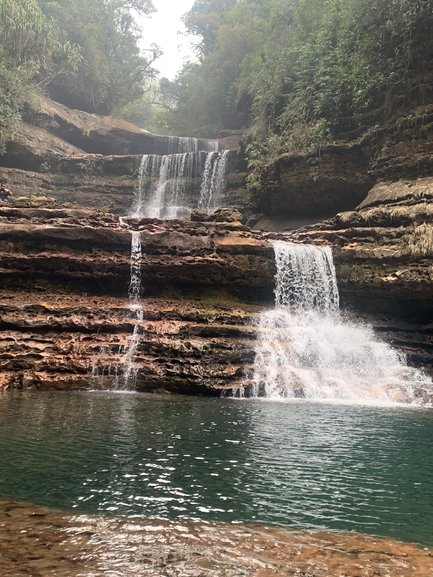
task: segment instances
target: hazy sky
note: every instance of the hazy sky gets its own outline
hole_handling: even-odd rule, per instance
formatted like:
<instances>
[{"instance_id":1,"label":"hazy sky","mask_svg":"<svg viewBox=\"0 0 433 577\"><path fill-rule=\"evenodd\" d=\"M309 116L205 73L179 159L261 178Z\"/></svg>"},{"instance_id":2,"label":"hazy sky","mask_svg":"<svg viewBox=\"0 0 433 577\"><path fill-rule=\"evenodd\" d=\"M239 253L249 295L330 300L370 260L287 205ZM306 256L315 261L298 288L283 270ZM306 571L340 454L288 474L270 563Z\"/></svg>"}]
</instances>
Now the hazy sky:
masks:
<instances>
[{"instance_id":1,"label":"hazy sky","mask_svg":"<svg viewBox=\"0 0 433 577\"><path fill-rule=\"evenodd\" d=\"M160 71L161 75L173 79L177 72L181 67L184 60L187 56L193 56L191 45L191 38L185 37L185 29L181 20L181 16L191 8L195 0L152 0L156 10L155 13L141 21L143 32L143 47L149 46L152 42L158 44L165 54L155 62L154 66Z\"/></svg>"}]
</instances>

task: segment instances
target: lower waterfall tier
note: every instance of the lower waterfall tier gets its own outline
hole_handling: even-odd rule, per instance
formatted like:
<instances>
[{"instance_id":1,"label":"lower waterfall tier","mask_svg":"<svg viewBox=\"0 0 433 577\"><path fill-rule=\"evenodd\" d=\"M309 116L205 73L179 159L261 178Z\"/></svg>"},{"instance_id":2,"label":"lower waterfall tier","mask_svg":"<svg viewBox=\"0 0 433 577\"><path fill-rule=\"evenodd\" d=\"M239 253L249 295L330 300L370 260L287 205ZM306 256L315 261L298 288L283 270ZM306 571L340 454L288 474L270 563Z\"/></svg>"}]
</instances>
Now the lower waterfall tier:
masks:
<instances>
[{"instance_id":1,"label":"lower waterfall tier","mask_svg":"<svg viewBox=\"0 0 433 577\"><path fill-rule=\"evenodd\" d=\"M70 209L24 209L0 207L0 329L0 387L74 389L108 388L125 369L121 362L127 353L133 335L139 333L138 343L134 342L130 369L134 375L137 368L136 388L145 391L162 390L182 393L219 395L224 390L230 392L251 386L255 380L253 367L260 311L272 306L276 267L273 248L268 235L248 229L240 223L237 211L225 209L210 217L194 213L191 219L166 222L150 219L119 219L114 215L97 211ZM431 370L433 363L433 328L393 316L371 317L364 318L380 336L406 354L411 364ZM142 256L140 264L141 280L139 303L143 314L137 315L127 296L131 273L131 231L140 237ZM350 293L345 285L345 302L350 304ZM290 241L290 234L279 237Z\"/></svg>"}]
</instances>

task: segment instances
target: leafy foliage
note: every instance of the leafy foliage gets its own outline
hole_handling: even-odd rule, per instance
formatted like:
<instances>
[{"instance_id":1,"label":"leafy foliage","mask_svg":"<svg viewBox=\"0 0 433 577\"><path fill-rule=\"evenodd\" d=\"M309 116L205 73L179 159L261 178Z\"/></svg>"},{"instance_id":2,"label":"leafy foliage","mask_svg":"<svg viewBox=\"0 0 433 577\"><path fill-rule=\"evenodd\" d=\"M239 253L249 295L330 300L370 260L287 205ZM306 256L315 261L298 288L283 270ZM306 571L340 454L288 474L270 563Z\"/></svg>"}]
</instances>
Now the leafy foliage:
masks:
<instances>
[{"instance_id":1,"label":"leafy foliage","mask_svg":"<svg viewBox=\"0 0 433 577\"><path fill-rule=\"evenodd\" d=\"M63 45L60 41L51 20L44 15L36 0L0 0L0 153L3 152L5 144L9 139L20 116L21 107L28 93L33 89L36 82L43 82L54 70L53 58L57 57L59 64L69 59L73 66L74 57L78 57L72 46Z\"/></svg>"},{"instance_id":2,"label":"leafy foliage","mask_svg":"<svg viewBox=\"0 0 433 577\"><path fill-rule=\"evenodd\" d=\"M151 64L159 55L158 47L152 47L146 57L141 55L137 44L139 33L132 15L132 10L145 15L153 8L150 0L40 0L41 7L54 21L63 41L79 47L82 59L76 69L66 69L62 75L57 75L49 88L51 94L57 99L70 106L93 112L108 113L127 104L140 97L143 93L146 81L155 76Z\"/></svg>"},{"instance_id":3,"label":"leafy foliage","mask_svg":"<svg viewBox=\"0 0 433 577\"><path fill-rule=\"evenodd\" d=\"M189 33L200 37L200 41L197 47L200 56L205 56L211 53L216 48L218 32L219 28L223 21L223 16L232 8L236 5L236 0L196 0L190 11L185 15L184 20L185 25Z\"/></svg>"},{"instance_id":4,"label":"leafy foliage","mask_svg":"<svg viewBox=\"0 0 433 577\"><path fill-rule=\"evenodd\" d=\"M138 48L139 31L134 20L134 14L147 15L153 8L151 0L0 0L0 154L4 151L5 143L9 140L20 117L20 112L25 101L38 89L42 88L63 103L89 111L110 112L120 109L137 98L141 98L154 74L151 64L159 54L158 47L152 46L143 57Z\"/></svg>"},{"instance_id":5,"label":"leafy foliage","mask_svg":"<svg viewBox=\"0 0 433 577\"><path fill-rule=\"evenodd\" d=\"M191 31L201 36L201 64L180 74L177 83L186 86L181 95L178 108L179 116L191 124L191 129L204 125L204 117L211 119L212 124L221 128L250 124L249 153L250 166L257 172L267 162L278 155L291 150L304 150L336 139L355 138L367 132L418 98L422 102L422 96L416 94L417 79L430 71L433 54L433 0L289 0L239 0L235 2L212 0L197 0L185 20ZM196 115L188 114L189 109L199 111ZM259 182L257 174L252 176L252 181ZM197 89L202 99L197 103Z\"/></svg>"}]
</instances>

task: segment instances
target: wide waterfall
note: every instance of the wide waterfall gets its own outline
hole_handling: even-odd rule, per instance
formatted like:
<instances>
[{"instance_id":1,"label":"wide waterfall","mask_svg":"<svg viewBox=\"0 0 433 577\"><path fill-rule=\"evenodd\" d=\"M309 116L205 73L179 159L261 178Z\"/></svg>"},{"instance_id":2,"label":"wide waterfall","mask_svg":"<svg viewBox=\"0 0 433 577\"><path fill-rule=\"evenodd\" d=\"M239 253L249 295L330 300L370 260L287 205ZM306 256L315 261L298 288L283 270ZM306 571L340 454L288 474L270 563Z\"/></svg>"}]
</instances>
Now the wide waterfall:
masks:
<instances>
[{"instance_id":1,"label":"wide waterfall","mask_svg":"<svg viewBox=\"0 0 433 577\"><path fill-rule=\"evenodd\" d=\"M254 380L252 396L293 399L299 398L343 402L372 403L393 403L397 402L414 403L428 390L432 389L431 380L419 370L408 367L405 356L377 338L370 327L351 322L340 315L338 290L331 249L307 245L300 245L279 241L273 241L277 268L274 310L263 312L259 322L259 333L256 351Z\"/></svg>"},{"instance_id":2,"label":"wide waterfall","mask_svg":"<svg viewBox=\"0 0 433 577\"><path fill-rule=\"evenodd\" d=\"M208 140L178 137L169 137L169 154L165 155L152 154L143 156L141 161L135 201L133 205L131 216L164 219L182 218L190 213L192 208L199 208L209 211L215 210L218 206L220 196L224 190L227 161L230 151L226 150L218 152L218 140ZM192 187L198 190L195 194L191 194Z\"/></svg>"}]
</instances>

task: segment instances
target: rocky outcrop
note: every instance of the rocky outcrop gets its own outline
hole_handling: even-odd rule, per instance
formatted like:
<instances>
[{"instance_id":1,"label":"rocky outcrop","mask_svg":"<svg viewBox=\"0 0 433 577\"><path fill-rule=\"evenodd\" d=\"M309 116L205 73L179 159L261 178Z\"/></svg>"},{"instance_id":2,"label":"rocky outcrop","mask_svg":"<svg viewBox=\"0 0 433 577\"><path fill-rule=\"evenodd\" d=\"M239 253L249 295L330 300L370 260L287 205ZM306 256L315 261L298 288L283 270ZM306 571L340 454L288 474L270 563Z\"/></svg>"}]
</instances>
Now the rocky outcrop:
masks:
<instances>
[{"instance_id":1,"label":"rocky outcrop","mask_svg":"<svg viewBox=\"0 0 433 577\"><path fill-rule=\"evenodd\" d=\"M343 307L376 315L373 322L384 335L399 348L405 351L413 362L432 367L433 335L433 178L423 178L418 180L381 183L375 186L357 210L338 214L333 218L292 233L291 238L296 242L332 244L337 272L338 282Z\"/></svg>"},{"instance_id":2,"label":"rocky outcrop","mask_svg":"<svg viewBox=\"0 0 433 577\"><path fill-rule=\"evenodd\" d=\"M75 209L29 209L1 208L0 251L2 262L0 277L3 286L32 283L38 278L67 286L79 283L82 288L97 293L106 292L108 283L112 294L126 295L129 278L131 231L125 221L110 214ZM272 295L274 268L272 247L257 233L245 228L238 222L225 222L163 221L144 219L130 221L131 226L140 232L143 255L142 262L142 274L146 281L143 287L145 294L152 295L172 287L199 290L213 288L246 299L252 294L256 299L263 295L267 298Z\"/></svg>"},{"instance_id":3,"label":"rocky outcrop","mask_svg":"<svg viewBox=\"0 0 433 577\"><path fill-rule=\"evenodd\" d=\"M269 235L251 231L239 223L249 215L265 229L296 229L279 236L288 240L333 245L343 307L368 315L368 321L389 341L408 354L411 363L433 368L432 290L433 227L431 205L433 190L433 178L396 180L401 170L409 175L416 161L425 173L429 173L429 115L421 132L419 124L406 117L399 132L387 131L386 147L383 133L371 135L369 153L365 143L323 148L319 156L283 156L269 170L267 196L246 193L241 153L231 155L225 203L238 206L243 212L221 211L213 218L196 211L190 220L165 222L154 220L118 219L129 211L136 187L140 155L112 156L85 153L79 146L62 141L67 119L61 104L41 116L36 139L25 123L16 140L16 158L26 165L26 170L8 167L1 170L14 194L14 206L0 208L0 280L2 291L0 320L3 333L1 364L3 386L73 387L106 386L115 371L122 379L122 353L137 323L127 304L132 229L140 232L143 253L142 272L143 319L138 322L141 338L137 356L140 368L136 385L141 389L219 394L221 390L245 386L250 381L255 337L255 319L260 307L272 305L275 267ZM114 135L101 118L77 112L71 131L88 129L96 135L103 129ZM359 208L311 226L302 226L360 201ZM408 146L399 142L400 135L412 139L414 156L411 160ZM392 179L371 185L381 175Z\"/></svg>"},{"instance_id":4,"label":"rocky outcrop","mask_svg":"<svg viewBox=\"0 0 433 577\"><path fill-rule=\"evenodd\" d=\"M111 214L80 209L32 209L2 208L0 212L0 281L2 288L0 307L0 361L1 387L90 388L121 386L125 367L124 353L135 327L140 331L139 344L133 359L138 371L135 387L140 390L164 390L187 393L218 394L223 390L247 385L250 379L254 354L255 327L253 320L259 312L258 301L271 302L275 269L272 246L261 235L241 226L237 211L222 211L212 220L173 221L169 223L153 220L120 220ZM142 250L142 317L138 320L129 306L127 297L130 272L131 233L134 229L140 231Z\"/></svg>"},{"instance_id":5,"label":"rocky outcrop","mask_svg":"<svg viewBox=\"0 0 433 577\"><path fill-rule=\"evenodd\" d=\"M263 169L263 185L257 196L257 214L253 224L264 230L276 230L293 229L334 215L339 212L355 209L370 193L371 189L383 183L386 188L389 183L433 176L433 104L418 105L415 98L413 107L394 115L384 123L373 126L355 141L347 140L321 147L303 155L289 154L282 155Z\"/></svg>"},{"instance_id":6,"label":"rocky outcrop","mask_svg":"<svg viewBox=\"0 0 433 577\"><path fill-rule=\"evenodd\" d=\"M356 207L365 197L371 187L372 179L368 172L368 157L363 147L356 145L331 145L320 148L318 152L305 155L284 154L266 167L263 176L264 186L258 197L258 210L266 215L278 218L285 217L287 227L294 220L307 217L311 221L333 215L338 212Z\"/></svg>"},{"instance_id":7,"label":"rocky outcrop","mask_svg":"<svg viewBox=\"0 0 433 577\"><path fill-rule=\"evenodd\" d=\"M412 182L382 183L374 187L358 210L339 214L333 218L295 233L293 237L302 242L320 242L331 243L334 248L334 256L338 271L339 285L343 300L347 304L373 312L389 312L403 317L429 320L433 314L433 285L432 268L433 246L433 211L431 203L433 196L433 179L420 179Z\"/></svg>"},{"instance_id":8,"label":"rocky outcrop","mask_svg":"<svg viewBox=\"0 0 433 577\"><path fill-rule=\"evenodd\" d=\"M135 194L140 157L130 156L104 157L100 155L84 155L79 157L65 158L41 157L39 167L36 171L7 168L1 168L1 177L7 180L8 186L13 194L13 205L19 207L40 205L39 198L44 197L42 205L46 207L52 205L67 207L75 206L110 211L116 214L126 214L130 208Z\"/></svg>"},{"instance_id":9,"label":"rocky outcrop","mask_svg":"<svg viewBox=\"0 0 433 577\"><path fill-rule=\"evenodd\" d=\"M48 98L41 97L38 106L28 107L23 111L23 120L18 127L11 142L7 146L6 153L2 158L2 165L21 168L19 152L26 150L26 156L54 154L73 156L82 154L121 155L166 154L182 152L182 143L177 136L156 135L124 120L110 116L103 116L69 108ZM231 134L222 134L222 148L238 148L240 137L238 132ZM204 141L199 139L199 149L206 150ZM21 158L21 162L29 162L28 158Z\"/></svg>"},{"instance_id":10,"label":"rocky outcrop","mask_svg":"<svg viewBox=\"0 0 433 577\"><path fill-rule=\"evenodd\" d=\"M72 109L48 98L42 98L40 104L37 108L27 109L24 113L24 120L32 125L42 129L49 133L87 153L97 153L107 155L123 155L153 153L168 153L169 141L168 137L162 137L141 129L129 122L109 116L103 116Z\"/></svg>"},{"instance_id":11,"label":"rocky outcrop","mask_svg":"<svg viewBox=\"0 0 433 577\"><path fill-rule=\"evenodd\" d=\"M102 389L125 388L125 351L137 322L125 299L110 297L104 295L82 296L58 288L56 292L50 292L43 283L36 281L34 291L3 291L0 307L2 337L0 341L1 388ZM254 357L255 329L251 321L258 313L258 307L225 302L214 293L195 300L152 298L143 300L143 319L138 322L140 337L131 368L138 370L134 386L136 390L192 394L220 395L223 389L237 388L250 382Z\"/></svg>"},{"instance_id":12,"label":"rocky outcrop","mask_svg":"<svg viewBox=\"0 0 433 577\"><path fill-rule=\"evenodd\" d=\"M2 288L0 303L0 387L77 389L124 387L127 364L127 351L135 330L139 337L130 368L138 373L133 387L145 391L162 391L214 395L248 386L252 380L258 315L263 308L273 305L275 265L270 233L254 232L240 224L240 212L224 208L211 217L198 211L192 213L190 220L164 222L150 219L121 219L109 213L81 209L55 208L12 208L0 208L0 283ZM405 297L408 304L416 290L415 277L402 284L398 273L394 274L394 281L372 275L371 254L363 256L362 249L368 244L357 245L353 235L365 236L353 223L378 208L367 208L360 212L340 215L338 220L351 219L350 232L333 221L289 235L278 235L294 242L333 243L343 303L348 307L376 309L378 316L366 318L385 339L407 353L412 364L433 368L433 327L410 318L403 322L395 308L380 306L379 294L387 295L390 303ZM131 262L131 233L139 231L142 246L141 275L142 314L138 318L127 297ZM392 267L386 252L377 254L382 266ZM388 227L391 239L398 241L395 231ZM352 263L355 250L359 262ZM385 276L392 276L390 267Z\"/></svg>"}]
</instances>

